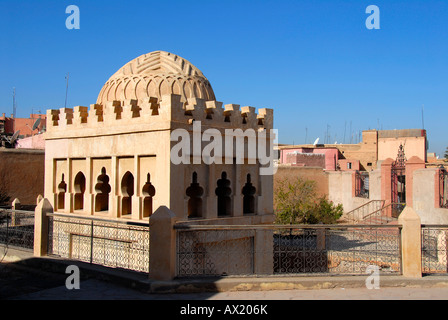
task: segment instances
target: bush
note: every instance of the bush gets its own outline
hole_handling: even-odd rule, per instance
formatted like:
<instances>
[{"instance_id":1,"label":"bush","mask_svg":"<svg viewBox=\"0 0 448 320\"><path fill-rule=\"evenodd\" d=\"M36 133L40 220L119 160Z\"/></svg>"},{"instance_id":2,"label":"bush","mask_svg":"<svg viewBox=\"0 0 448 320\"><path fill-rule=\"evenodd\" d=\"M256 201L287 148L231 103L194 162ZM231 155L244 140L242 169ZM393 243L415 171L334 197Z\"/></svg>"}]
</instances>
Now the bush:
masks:
<instances>
[{"instance_id":1,"label":"bush","mask_svg":"<svg viewBox=\"0 0 448 320\"><path fill-rule=\"evenodd\" d=\"M287 179L280 181L274 192L274 204L276 215L276 224L330 224L336 223L343 213L343 208L342 204L336 205L324 196L318 197L316 191L316 185L314 181L297 178L291 182Z\"/></svg>"}]
</instances>

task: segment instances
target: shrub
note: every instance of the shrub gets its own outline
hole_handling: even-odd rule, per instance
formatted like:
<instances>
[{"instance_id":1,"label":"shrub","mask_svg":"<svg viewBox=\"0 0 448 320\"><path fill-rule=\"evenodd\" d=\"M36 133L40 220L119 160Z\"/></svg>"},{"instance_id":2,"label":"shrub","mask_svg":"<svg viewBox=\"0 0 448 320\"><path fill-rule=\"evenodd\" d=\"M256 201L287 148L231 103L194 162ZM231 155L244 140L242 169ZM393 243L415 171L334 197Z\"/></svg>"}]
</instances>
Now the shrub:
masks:
<instances>
[{"instance_id":1,"label":"shrub","mask_svg":"<svg viewBox=\"0 0 448 320\"><path fill-rule=\"evenodd\" d=\"M314 181L298 178L294 180L284 179L279 182L274 192L274 204L276 215L276 224L319 224L317 223L331 224L335 223L343 215L343 208L341 204L336 205L325 197L318 197L316 191L316 185Z\"/></svg>"}]
</instances>

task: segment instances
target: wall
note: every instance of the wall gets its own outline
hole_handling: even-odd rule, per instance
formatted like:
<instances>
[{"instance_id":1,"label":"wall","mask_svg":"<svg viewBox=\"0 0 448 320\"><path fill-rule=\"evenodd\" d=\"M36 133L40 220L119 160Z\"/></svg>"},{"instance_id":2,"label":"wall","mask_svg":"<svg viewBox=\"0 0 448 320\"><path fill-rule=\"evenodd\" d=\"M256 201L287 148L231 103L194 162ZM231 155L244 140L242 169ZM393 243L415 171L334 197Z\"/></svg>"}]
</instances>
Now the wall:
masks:
<instances>
[{"instance_id":1,"label":"wall","mask_svg":"<svg viewBox=\"0 0 448 320\"><path fill-rule=\"evenodd\" d=\"M414 209L420 217L423 224L448 224L448 209L440 208L435 208L435 201L436 197L435 192L435 187L437 168L427 168L423 169L415 170L413 176L413 203Z\"/></svg>"},{"instance_id":2,"label":"wall","mask_svg":"<svg viewBox=\"0 0 448 320\"><path fill-rule=\"evenodd\" d=\"M44 194L44 151L36 150L0 149L0 183L5 187L12 203L15 198L18 198L22 205L35 205L37 196Z\"/></svg>"},{"instance_id":3,"label":"wall","mask_svg":"<svg viewBox=\"0 0 448 320\"><path fill-rule=\"evenodd\" d=\"M382 138L378 140L378 160L384 160L390 158L395 160L397 157L399 146L403 145L406 158L409 159L414 156L426 161L426 137L403 137L401 138Z\"/></svg>"},{"instance_id":4,"label":"wall","mask_svg":"<svg viewBox=\"0 0 448 320\"><path fill-rule=\"evenodd\" d=\"M381 173L379 169L369 172L369 198L354 197L354 184L353 186L354 178L354 172L346 171L325 172L328 178L328 189L329 199L336 203L342 204L344 208L344 212L346 213L363 205L372 200L381 200Z\"/></svg>"}]
</instances>

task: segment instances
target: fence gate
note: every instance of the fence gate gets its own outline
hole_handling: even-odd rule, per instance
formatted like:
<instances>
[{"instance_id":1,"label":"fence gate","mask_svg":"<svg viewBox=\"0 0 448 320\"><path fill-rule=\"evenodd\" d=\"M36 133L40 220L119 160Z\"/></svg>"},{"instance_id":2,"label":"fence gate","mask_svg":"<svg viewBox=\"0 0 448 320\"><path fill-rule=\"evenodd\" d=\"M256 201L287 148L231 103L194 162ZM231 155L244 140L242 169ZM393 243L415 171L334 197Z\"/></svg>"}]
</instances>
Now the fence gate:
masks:
<instances>
[{"instance_id":1,"label":"fence gate","mask_svg":"<svg viewBox=\"0 0 448 320\"><path fill-rule=\"evenodd\" d=\"M401 212L403 208L400 204L406 203L406 179L405 170L406 158L404 153L404 149L402 145L400 145L397 157L395 161L393 162L391 170L391 200L392 204L398 204L392 208L392 217L397 218Z\"/></svg>"}]
</instances>

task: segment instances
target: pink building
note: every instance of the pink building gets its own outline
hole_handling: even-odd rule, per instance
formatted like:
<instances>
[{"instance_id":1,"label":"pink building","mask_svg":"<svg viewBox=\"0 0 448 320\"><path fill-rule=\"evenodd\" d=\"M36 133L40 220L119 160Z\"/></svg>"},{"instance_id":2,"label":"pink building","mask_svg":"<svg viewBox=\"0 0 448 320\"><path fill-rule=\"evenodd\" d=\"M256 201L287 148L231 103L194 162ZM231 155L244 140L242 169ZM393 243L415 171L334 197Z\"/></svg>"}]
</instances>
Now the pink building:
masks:
<instances>
[{"instance_id":1,"label":"pink building","mask_svg":"<svg viewBox=\"0 0 448 320\"><path fill-rule=\"evenodd\" d=\"M293 147L289 148L284 148L280 150L280 164L288 164L292 166L319 167L321 167L326 170L332 171L336 170L339 156L339 150L334 147L300 147L296 148Z\"/></svg>"}]
</instances>

